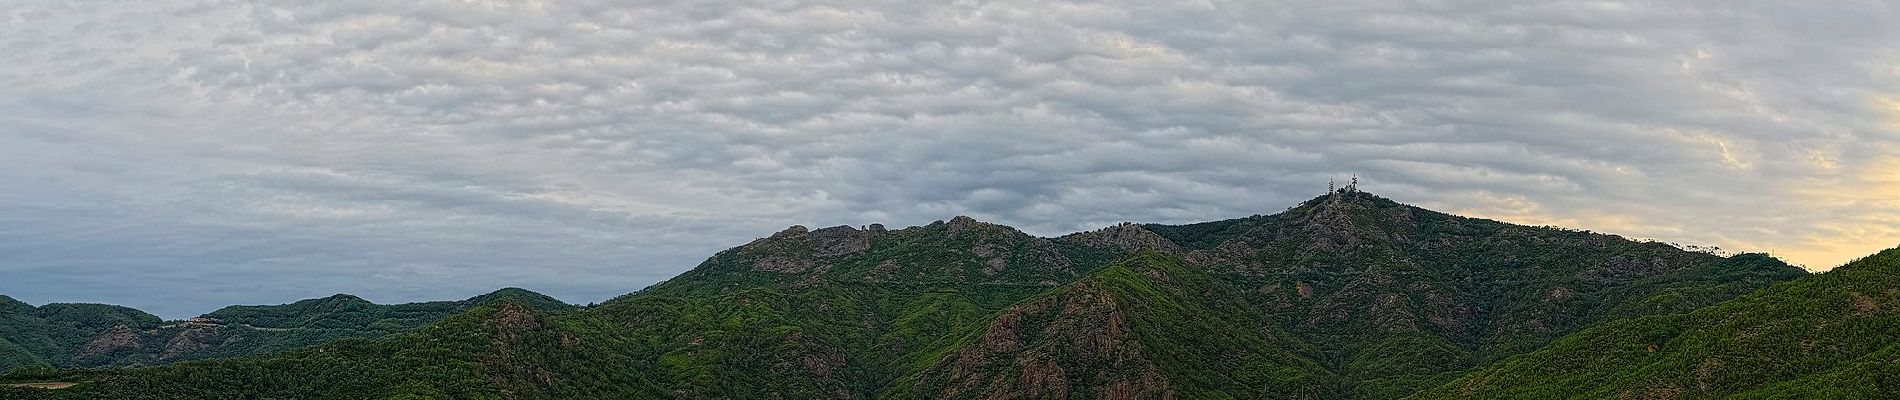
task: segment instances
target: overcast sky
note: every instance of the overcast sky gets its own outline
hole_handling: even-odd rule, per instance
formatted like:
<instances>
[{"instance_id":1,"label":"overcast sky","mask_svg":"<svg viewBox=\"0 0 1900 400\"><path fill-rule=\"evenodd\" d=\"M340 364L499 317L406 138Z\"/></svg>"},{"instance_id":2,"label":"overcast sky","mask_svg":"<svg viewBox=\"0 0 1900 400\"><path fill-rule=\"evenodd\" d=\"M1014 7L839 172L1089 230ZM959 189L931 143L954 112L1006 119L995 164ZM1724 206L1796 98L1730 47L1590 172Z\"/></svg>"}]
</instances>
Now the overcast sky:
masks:
<instances>
[{"instance_id":1,"label":"overcast sky","mask_svg":"<svg viewBox=\"0 0 1900 400\"><path fill-rule=\"evenodd\" d=\"M175 319L232 304L273 304L347 291L381 303L460 298L517 285L583 304L627 293L687 270L710 254L792 225L915 225L963 214L1049 236L1122 222L1192 222L1274 212L1323 192L1327 179L1357 172L1376 195L1448 212L1774 254L1819 270L1900 243L1900 10L1890 1L1699 1L1552 3L1516 1L917 2L413 1L363 0L127 1L0 1L0 292L33 303L82 301L126 304Z\"/></svg>"}]
</instances>

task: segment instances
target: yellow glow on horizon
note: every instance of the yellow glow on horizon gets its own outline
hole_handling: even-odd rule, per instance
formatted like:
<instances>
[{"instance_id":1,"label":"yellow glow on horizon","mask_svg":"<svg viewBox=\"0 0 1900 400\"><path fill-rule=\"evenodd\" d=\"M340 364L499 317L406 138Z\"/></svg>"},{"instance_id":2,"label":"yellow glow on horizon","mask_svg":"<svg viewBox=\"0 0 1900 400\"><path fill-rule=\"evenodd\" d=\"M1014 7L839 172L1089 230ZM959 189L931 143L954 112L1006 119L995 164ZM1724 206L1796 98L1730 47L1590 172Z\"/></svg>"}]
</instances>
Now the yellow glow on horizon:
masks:
<instances>
[{"instance_id":1,"label":"yellow glow on horizon","mask_svg":"<svg viewBox=\"0 0 1900 400\"><path fill-rule=\"evenodd\" d=\"M1624 235L1633 239L1647 239L1647 237L1628 235L1659 234L1678 234L1682 232L1676 227L1645 223L1642 219L1627 215L1600 213L1588 213L1568 215L1559 215L1548 211L1534 201L1518 196L1484 198L1492 207L1454 209L1451 213L1458 215L1496 220L1514 224L1534 226L1556 226L1571 229L1586 229L1603 233Z\"/></svg>"},{"instance_id":2,"label":"yellow glow on horizon","mask_svg":"<svg viewBox=\"0 0 1900 400\"><path fill-rule=\"evenodd\" d=\"M1844 176L1812 179L1789 189L1787 193L1801 207L1833 210L1801 226L1799 231L1785 232L1779 235L1730 236L1724 232L1700 232L1680 224L1644 218L1638 215L1592 210L1551 210L1530 199L1519 196L1478 195L1476 205L1448 209L1454 214L1497 220L1515 224L1538 226L1548 225L1620 235L1637 240L1649 239L1687 244L1716 245L1730 251L1768 253L1785 261L1817 271L1829 270L1849 261L1900 245L1900 156L1891 156L1859 165L1841 165L1844 171L1857 171Z\"/></svg>"},{"instance_id":3,"label":"yellow glow on horizon","mask_svg":"<svg viewBox=\"0 0 1900 400\"><path fill-rule=\"evenodd\" d=\"M1891 118L1890 123L1891 127L1897 130L1900 130L1900 98L1887 97L1877 99L1877 101L1884 104L1889 109Z\"/></svg>"},{"instance_id":4,"label":"yellow glow on horizon","mask_svg":"<svg viewBox=\"0 0 1900 400\"><path fill-rule=\"evenodd\" d=\"M1845 176L1837 178L1813 179L1791 189L1790 193L1803 204L1842 210L1846 215L1839 218L1811 221L1814 233L1801 237L1792 237L1778 243L1756 243L1752 246L1771 246L1775 254L1792 263L1803 264L1815 270L1830 269L1848 261L1900 245L1900 156L1889 156L1847 168Z\"/></svg>"}]
</instances>

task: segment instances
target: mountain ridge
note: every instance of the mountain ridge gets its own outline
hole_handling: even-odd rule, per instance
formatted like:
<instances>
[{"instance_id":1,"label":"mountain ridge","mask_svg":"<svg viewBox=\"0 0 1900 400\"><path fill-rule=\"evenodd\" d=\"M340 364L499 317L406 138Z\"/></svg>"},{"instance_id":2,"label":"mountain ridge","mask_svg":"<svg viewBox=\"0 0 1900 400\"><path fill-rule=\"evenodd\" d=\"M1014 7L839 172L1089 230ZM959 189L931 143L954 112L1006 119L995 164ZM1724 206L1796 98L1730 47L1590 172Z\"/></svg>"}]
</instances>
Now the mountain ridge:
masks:
<instances>
[{"instance_id":1,"label":"mountain ridge","mask_svg":"<svg viewBox=\"0 0 1900 400\"><path fill-rule=\"evenodd\" d=\"M547 296L517 288L506 288L462 300L380 305L346 293L276 305L233 305L191 318L167 321L130 307L85 303L51 303L38 307L6 297L0 304L0 371L35 366L82 367L150 365L205 358L219 358L272 353L318 344L343 337L376 336L415 328L474 306L504 299L516 299L540 309L555 310L573 308Z\"/></svg>"},{"instance_id":2,"label":"mountain ridge","mask_svg":"<svg viewBox=\"0 0 1900 400\"><path fill-rule=\"evenodd\" d=\"M532 312L511 302L479 306L419 330L373 339L356 339L270 356L107 373L68 393L108 395L128 390L184 395L220 385L199 378L250 371L267 376L323 376L324 370L348 368L383 386L269 379L228 390L260 396L360 395L378 397L391 393L508 394L504 397L840 398L976 397L1024 392L1105 398L1287 393L1313 399L1393 399L1421 392L1606 321L1696 309L1807 274L1770 257L1750 255L1724 257L1592 232L1525 226L1434 212L1354 190L1340 190L1301 203L1280 213L1184 225L1123 224L1051 238L963 216L895 230L877 224L810 229L799 225L718 253L675 278L586 309L551 314ZM1083 360L1105 354L1136 362L1126 370L1093 368ZM425 373L432 358L456 361L436 375ZM389 351L432 356L389 361ZM1207 342L1210 331L1236 344ZM485 383L459 389L472 376Z\"/></svg>"}]
</instances>

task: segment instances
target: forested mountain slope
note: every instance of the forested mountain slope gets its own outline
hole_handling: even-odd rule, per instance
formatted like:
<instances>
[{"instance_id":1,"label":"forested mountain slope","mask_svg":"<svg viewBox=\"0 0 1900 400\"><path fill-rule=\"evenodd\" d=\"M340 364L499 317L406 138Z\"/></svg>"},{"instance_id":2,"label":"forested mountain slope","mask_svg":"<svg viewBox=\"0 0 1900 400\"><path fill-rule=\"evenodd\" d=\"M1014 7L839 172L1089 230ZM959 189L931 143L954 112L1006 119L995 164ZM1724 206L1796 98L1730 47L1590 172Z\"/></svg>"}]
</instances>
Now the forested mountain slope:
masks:
<instances>
[{"instance_id":1,"label":"forested mountain slope","mask_svg":"<svg viewBox=\"0 0 1900 400\"><path fill-rule=\"evenodd\" d=\"M232 306L183 321L167 321L129 307L94 304L49 304L37 308L0 295L0 371L29 367L82 367L151 365L188 360L274 353L350 337L377 337L430 324L479 304L506 299L549 311L574 307L537 293L511 287L466 300L380 305L347 294L270 306Z\"/></svg>"},{"instance_id":2,"label":"forested mountain slope","mask_svg":"<svg viewBox=\"0 0 1900 400\"><path fill-rule=\"evenodd\" d=\"M1239 291L1175 257L1156 252L1144 252L1091 274L1078 281L1005 310L982 329L964 338L952 351L897 382L882 395L888 398L990 399L995 398L1319 398L1339 386L1338 377L1301 354L1312 352L1289 334L1264 327L1261 313L1242 300Z\"/></svg>"},{"instance_id":3,"label":"forested mountain slope","mask_svg":"<svg viewBox=\"0 0 1900 400\"><path fill-rule=\"evenodd\" d=\"M1604 324L1561 339L1546 348L1490 366L1415 397L1422 398L1778 398L1881 399L1900 398L1900 249L1890 249L1807 279L1781 284L1726 302L1685 313L1632 318Z\"/></svg>"},{"instance_id":4,"label":"forested mountain slope","mask_svg":"<svg viewBox=\"0 0 1900 400\"><path fill-rule=\"evenodd\" d=\"M64 376L86 382L71 389L28 394L91 398L127 395L349 398L401 396L480 398L1219 398L1393 399L1427 389L1594 325L1624 318L1685 312L1805 275L1801 270L1760 254L1723 257L1588 232L1515 225L1430 211L1345 189L1298 204L1282 213L1188 225L1126 224L1048 239L965 217L910 228L796 227L720 253L672 280L587 309L548 313L517 305L482 306L429 327L376 340L351 340L280 355Z\"/></svg>"}]
</instances>

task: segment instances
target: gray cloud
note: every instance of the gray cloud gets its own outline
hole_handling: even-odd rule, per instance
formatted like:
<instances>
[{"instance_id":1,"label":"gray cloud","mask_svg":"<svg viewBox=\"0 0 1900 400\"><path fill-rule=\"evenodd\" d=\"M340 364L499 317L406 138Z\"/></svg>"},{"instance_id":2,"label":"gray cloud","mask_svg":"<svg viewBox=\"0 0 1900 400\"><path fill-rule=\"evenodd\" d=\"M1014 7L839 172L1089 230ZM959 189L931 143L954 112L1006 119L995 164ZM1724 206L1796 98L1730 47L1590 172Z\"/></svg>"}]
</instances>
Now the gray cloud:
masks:
<instances>
[{"instance_id":1,"label":"gray cloud","mask_svg":"<svg viewBox=\"0 0 1900 400\"><path fill-rule=\"evenodd\" d=\"M710 253L791 224L917 224L964 213L1050 235L1122 221L1188 222L1270 212L1319 193L1326 178L1358 172L1378 194L1447 211L1780 254L1821 269L1900 241L1900 87L1899 8L1877 1L1818 4L1769 2L1203 2L1163 6L1142 2L807 3L803 2L451 2L176 0L132 3L0 3L0 176L0 292L32 301L97 301L130 304L176 318L231 303L271 303L346 291L384 302L453 298L516 284L584 303L631 291L683 271Z\"/></svg>"}]
</instances>

